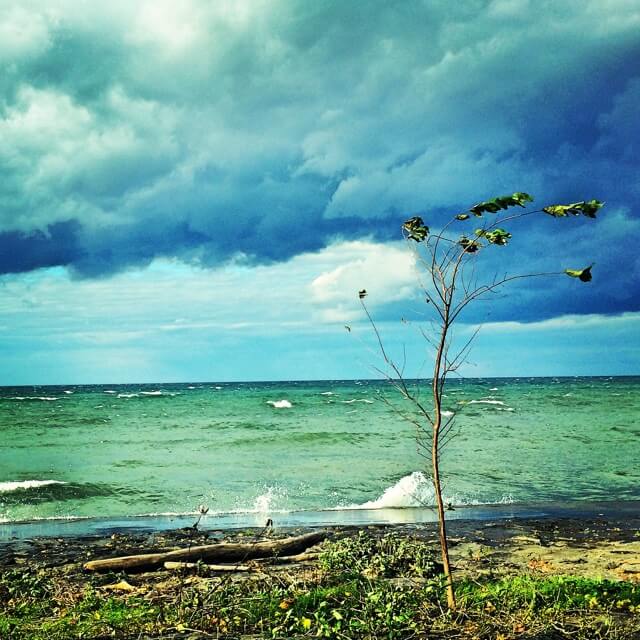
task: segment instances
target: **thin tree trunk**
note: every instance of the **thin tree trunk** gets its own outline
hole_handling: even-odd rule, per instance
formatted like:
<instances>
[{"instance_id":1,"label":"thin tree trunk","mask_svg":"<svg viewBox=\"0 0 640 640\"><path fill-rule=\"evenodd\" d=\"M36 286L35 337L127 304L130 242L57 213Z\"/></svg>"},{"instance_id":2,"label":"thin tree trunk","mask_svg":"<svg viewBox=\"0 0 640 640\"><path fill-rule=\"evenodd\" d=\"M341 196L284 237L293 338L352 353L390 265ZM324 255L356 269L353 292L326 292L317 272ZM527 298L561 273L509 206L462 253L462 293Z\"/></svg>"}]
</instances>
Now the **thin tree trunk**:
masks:
<instances>
[{"instance_id":1,"label":"thin tree trunk","mask_svg":"<svg viewBox=\"0 0 640 640\"><path fill-rule=\"evenodd\" d=\"M440 419L439 414L434 429L434 433L432 447L432 457L433 479L438 516L439 530L439 536L443 566L446 583L447 600L449 609L456 610L456 602L449 556L447 535L446 530L445 512L442 497L439 473L438 450L438 437L440 425Z\"/></svg>"},{"instance_id":2,"label":"thin tree trunk","mask_svg":"<svg viewBox=\"0 0 640 640\"><path fill-rule=\"evenodd\" d=\"M444 573L446 581L446 588L448 607L451 611L456 609L456 602L449 556L444 504L443 505L439 468L439 435L442 422L440 376L448 329L449 304L445 303L445 310L441 336L435 361L432 389L434 406L434 417L432 446L431 450L432 456L432 468L434 488L438 516L439 530L439 536Z\"/></svg>"}]
</instances>

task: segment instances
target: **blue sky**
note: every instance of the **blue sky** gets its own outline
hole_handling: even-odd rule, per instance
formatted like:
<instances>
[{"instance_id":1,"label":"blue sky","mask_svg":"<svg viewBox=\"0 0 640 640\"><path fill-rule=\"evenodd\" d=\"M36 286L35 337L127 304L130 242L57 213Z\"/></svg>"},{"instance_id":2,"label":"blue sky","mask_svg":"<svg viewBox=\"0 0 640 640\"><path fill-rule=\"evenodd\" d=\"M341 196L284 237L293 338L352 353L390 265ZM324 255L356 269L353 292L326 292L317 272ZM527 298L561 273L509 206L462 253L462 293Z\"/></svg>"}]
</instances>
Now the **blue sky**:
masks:
<instances>
[{"instance_id":1,"label":"blue sky","mask_svg":"<svg viewBox=\"0 0 640 640\"><path fill-rule=\"evenodd\" d=\"M540 219L526 224L500 257L504 271L554 270L597 263L589 286L563 278L528 281L475 308L458 330L462 340L479 323L484 324L464 375L559 375L640 373L640 262L634 239L640 235L640 119L640 8L635 1L469 0L457 3L431 2L162 1L87 3L79 0L3 1L0 12L0 384L370 377L378 359L355 293L367 287L369 306L394 354L408 349L412 370L425 373L429 357L414 325L401 324L401 317L422 317L415 263L400 238L402 220L418 213L433 227L480 200L512 191L531 192L539 205L596 197L607 202L597 221Z\"/></svg>"}]
</instances>

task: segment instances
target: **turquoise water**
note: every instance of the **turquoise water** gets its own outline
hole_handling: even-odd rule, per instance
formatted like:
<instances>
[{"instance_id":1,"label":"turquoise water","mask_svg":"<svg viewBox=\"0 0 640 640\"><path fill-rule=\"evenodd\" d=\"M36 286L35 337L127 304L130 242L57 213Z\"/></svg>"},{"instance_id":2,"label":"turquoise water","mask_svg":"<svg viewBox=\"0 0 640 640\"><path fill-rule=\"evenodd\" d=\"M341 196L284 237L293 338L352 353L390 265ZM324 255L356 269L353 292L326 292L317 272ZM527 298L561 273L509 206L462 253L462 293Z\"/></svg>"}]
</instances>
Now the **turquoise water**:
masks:
<instances>
[{"instance_id":1,"label":"turquoise water","mask_svg":"<svg viewBox=\"0 0 640 640\"><path fill-rule=\"evenodd\" d=\"M256 519L287 512L354 511L432 505L432 489L415 443L414 427L397 414L409 408L385 381L328 381L324 382L178 384L0 388L0 521L8 522L85 517L115 518L149 514L190 514L207 505L209 525L232 514L255 514ZM570 378L484 379L452 381L447 389L445 410L456 413L456 434L442 454L446 499L456 505L517 504L547 502L640 500L640 377L620 378Z\"/></svg>"}]
</instances>

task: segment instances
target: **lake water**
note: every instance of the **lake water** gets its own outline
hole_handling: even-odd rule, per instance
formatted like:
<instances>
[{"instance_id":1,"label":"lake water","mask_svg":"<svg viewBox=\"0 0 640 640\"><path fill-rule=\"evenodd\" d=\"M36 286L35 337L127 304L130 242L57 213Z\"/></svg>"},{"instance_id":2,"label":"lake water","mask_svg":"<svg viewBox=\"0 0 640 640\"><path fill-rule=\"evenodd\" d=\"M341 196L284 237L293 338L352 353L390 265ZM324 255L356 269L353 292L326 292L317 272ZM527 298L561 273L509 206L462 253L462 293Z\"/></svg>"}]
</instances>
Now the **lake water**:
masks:
<instances>
[{"instance_id":1,"label":"lake water","mask_svg":"<svg viewBox=\"0 0 640 640\"><path fill-rule=\"evenodd\" d=\"M169 516L196 513L200 504L209 507L206 526L229 522L230 515L257 522L290 514L332 513L332 519L349 521L354 513L373 514L380 510L406 509L408 514L433 503L433 490L415 443L414 427L397 413L410 408L385 381L325 381L321 382L221 383L0 388L0 521L8 525L20 521L90 518L113 519L131 516ZM444 492L452 505L517 505L572 502L627 501L640 500L640 377L544 378L452 380L447 386L444 409L456 414L456 435L442 453Z\"/></svg>"}]
</instances>

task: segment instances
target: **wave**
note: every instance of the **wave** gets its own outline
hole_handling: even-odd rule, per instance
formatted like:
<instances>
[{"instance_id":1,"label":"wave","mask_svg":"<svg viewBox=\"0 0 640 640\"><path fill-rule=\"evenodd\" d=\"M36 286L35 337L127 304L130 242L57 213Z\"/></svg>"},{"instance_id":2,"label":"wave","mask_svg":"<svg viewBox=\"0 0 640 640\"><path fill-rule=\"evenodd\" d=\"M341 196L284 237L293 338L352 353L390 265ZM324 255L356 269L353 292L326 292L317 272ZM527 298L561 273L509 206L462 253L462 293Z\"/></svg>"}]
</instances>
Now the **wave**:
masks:
<instances>
[{"instance_id":1,"label":"wave","mask_svg":"<svg viewBox=\"0 0 640 640\"><path fill-rule=\"evenodd\" d=\"M292 408L292 404L289 400L283 399L282 400L272 401L271 400L267 401L267 403L277 409L288 408Z\"/></svg>"},{"instance_id":2,"label":"wave","mask_svg":"<svg viewBox=\"0 0 640 640\"><path fill-rule=\"evenodd\" d=\"M54 480L28 480L24 481L12 481L0 482L0 493L6 493L16 491L21 491L38 488L44 486L66 484L65 482Z\"/></svg>"},{"instance_id":3,"label":"wave","mask_svg":"<svg viewBox=\"0 0 640 640\"><path fill-rule=\"evenodd\" d=\"M435 506L435 494L432 481L422 471L415 471L403 477L394 484L386 489L377 499L358 504L334 508L333 510L370 510L383 509L422 508ZM451 495L444 494L443 499L446 504L460 506L477 506L491 504L512 504L514 499L510 496L504 496L496 501L482 501L455 494Z\"/></svg>"},{"instance_id":4,"label":"wave","mask_svg":"<svg viewBox=\"0 0 640 640\"><path fill-rule=\"evenodd\" d=\"M70 500L80 500L93 497L110 496L122 491L106 484L78 483L70 483L52 480L28 480L26 481L9 481L0 483L0 503L4 505L32 505L50 502L60 502Z\"/></svg>"},{"instance_id":5,"label":"wave","mask_svg":"<svg viewBox=\"0 0 640 640\"><path fill-rule=\"evenodd\" d=\"M364 399L352 399L348 400L344 400L340 402L348 404L359 402L370 404L374 404L374 400Z\"/></svg>"},{"instance_id":6,"label":"wave","mask_svg":"<svg viewBox=\"0 0 640 640\"><path fill-rule=\"evenodd\" d=\"M6 400L23 401L57 401L61 399L57 397L33 396L16 396L12 397L3 398Z\"/></svg>"},{"instance_id":7,"label":"wave","mask_svg":"<svg viewBox=\"0 0 640 640\"><path fill-rule=\"evenodd\" d=\"M479 400L471 400L466 403L469 404L481 404L500 405L504 406L505 402L499 400L489 399L483 399Z\"/></svg>"},{"instance_id":8,"label":"wave","mask_svg":"<svg viewBox=\"0 0 640 640\"><path fill-rule=\"evenodd\" d=\"M351 505L345 508L350 509L375 509L398 508L406 508L432 506L434 503L434 491L433 486L429 478L422 471L415 471L410 474L403 477L393 485L385 490L380 497L375 500L368 501L364 503Z\"/></svg>"}]
</instances>

